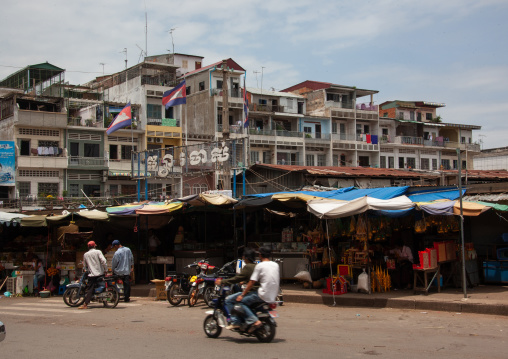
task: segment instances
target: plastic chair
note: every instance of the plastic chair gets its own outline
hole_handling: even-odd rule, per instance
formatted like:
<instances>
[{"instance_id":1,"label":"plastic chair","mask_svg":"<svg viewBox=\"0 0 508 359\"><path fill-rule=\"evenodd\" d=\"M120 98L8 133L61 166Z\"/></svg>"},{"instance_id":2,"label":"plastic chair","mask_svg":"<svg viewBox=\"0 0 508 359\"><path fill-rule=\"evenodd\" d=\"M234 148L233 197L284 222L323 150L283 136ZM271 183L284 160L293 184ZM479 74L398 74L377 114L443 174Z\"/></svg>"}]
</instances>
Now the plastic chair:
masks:
<instances>
[{"instance_id":1,"label":"plastic chair","mask_svg":"<svg viewBox=\"0 0 508 359\"><path fill-rule=\"evenodd\" d=\"M60 287L59 285L58 295L63 295L66 289L66 285L61 285Z\"/></svg>"}]
</instances>

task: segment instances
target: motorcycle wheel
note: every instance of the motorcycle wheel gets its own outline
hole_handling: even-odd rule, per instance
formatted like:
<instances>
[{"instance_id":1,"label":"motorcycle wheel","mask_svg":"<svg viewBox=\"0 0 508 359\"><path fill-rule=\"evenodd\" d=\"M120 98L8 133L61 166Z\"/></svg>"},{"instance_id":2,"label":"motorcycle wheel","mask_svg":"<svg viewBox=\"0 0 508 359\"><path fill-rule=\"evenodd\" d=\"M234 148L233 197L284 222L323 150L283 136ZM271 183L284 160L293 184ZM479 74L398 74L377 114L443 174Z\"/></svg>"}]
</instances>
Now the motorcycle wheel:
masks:
<instances>
[{"instance_id":1,"label":"motorcycle wheel","mask_svg":"<svg viewBox=\"0 0 508 359\"><path fill-rule=\"evenodd\" d=\"M216 338L220 336L222 329L219 325L217 320L215 319L213 315L208 315L205 319L204 321L203 328L206 335L211 338Z\"/></svg>"},{"instance_id":2,"label":"motorcycle wheel","mask_svg":"<svg viewBox=\"0 0 508 359\"><path fill-rule=\"evenodd\" d=\"M167 294L167 298L169 303L174 306L178 306L181 302L184 299L182 298L177 298L174 296L180 294L180 286L177 284L173 284Z\"/></svg>"},{"instance_id":3,"label":"motorcycle wheel","mask_svg":"<svg viewBox=\"0 0 508 359\"><path fill-rule=\"evenodd\" d=\"M104 301L103 302L103 306L106 308L110 308L110 309L114 308L118 305L120 297L118 290L114 287L109 287L107 290L108 294L108 298Z\"/></svg>"},{"instance_id":4,"label":"motorcycle wheel","mask_svg":"<svg viewBox=\"0 0 508 359\"><path fill-rule=\"evenodd\" d=\"M84 296L80 296L79 293L79 288L75 287L71 287L73 288L67 288L63 295L63 299L65 304L71 307L76 307L81 305L84 301Z\"/></svg>"},{"instance_id":5,"label":"motorcycle wheel","mask_svg":"<svg viewBox=\"0 0 508 359\"><path fill-rule=\"evenodd\" d=\"M192 287L189 293L188 299L188 303L189 307L194 307L198 300L198 288L196 287Z\"/></svg>"},{"instance_id":6,"label":"motorcycle wheel","mask_svg":"<svg viewBox=\"0 0 508 359\"><path fill-rule=\"evenodd\" d=\"M257 330L254 333L257 338L260 342L267 343L271 342L275 336L276 329L274 325L269 321L263 321L263 326Z\"/></svg>"},{"instance_id":7,"label":"motorcycle wheel","mask_svg":"<svg viewBox=\"0 0 508 359\"><path fill-rule=\"evenodd\" d=\"M203 298L205 303L210 307L213 307L214 305L212 300L214 296L215 288L212 286L210 286L206 288L203 294Z\"/></svg>"}]
</instances>

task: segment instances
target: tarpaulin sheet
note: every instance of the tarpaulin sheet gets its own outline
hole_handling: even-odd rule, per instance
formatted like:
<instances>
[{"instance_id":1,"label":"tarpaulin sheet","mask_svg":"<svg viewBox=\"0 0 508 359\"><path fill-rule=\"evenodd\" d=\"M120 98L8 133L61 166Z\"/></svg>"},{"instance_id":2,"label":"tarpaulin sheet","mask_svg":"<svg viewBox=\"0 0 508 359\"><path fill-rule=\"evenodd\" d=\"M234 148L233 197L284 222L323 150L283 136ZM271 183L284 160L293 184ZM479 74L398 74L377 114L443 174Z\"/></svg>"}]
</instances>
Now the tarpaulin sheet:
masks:
<instances>
[{"instance_id":1,"label":"tarpaulin sheet","mask_svg":"<svg viewBox=\"0 0 508 359\"><path fill-rule=\"evenodd\" d=\"M321 200L312 200L307 203L308 211L320 218L324 219L328 219L346 217L365 212L369 210L381 210L385 211L402 210L408 210L413 208L414 204L405 196L401 196L387 200L372 198L365 196L349 201L341 201L325 199Z\"/></svg>"},{"instance_id":2,"label":"tarpaulin sheet","mask_svg":"<svg viewBox=\"0 0 508 359\"><path fill-rule=\"evenodd\" d=\"M143 208L144 204L139 204L135 205L127 205L111 207L106 208L106 212L109 214L122 215L131 215L136 213L136 210Z\"/></svg>"},{"instance_id":3,"label":"tarpaulin sheet","mask_svg":"<svg viewBox=\"0 0 508 359\"><path fill-rule=\"evenodd\" d=\"M508 205L504 205L500 204L487 202L481 201L473 201L476 203L491 207L492 208L499 211L508 211Z\"/></svg>"},{"instance_id":4,"label":"tarpaulin sheet","mask_svg":"<svg viewBox=\"0 0 508 359\"><path fill-rule=\"evenodd\" d=\"M330 197L334 199L348 201L356 199L365 196L378 199L386 200L398 197L404 195L409 187L407 186L400 187L373 188L369 189L357 189L340 194Z\"/></svg>"},{"instance_id":5,"label":"tarpaulin sheet","mask_svg":"<svg viewBox=\"0 0 508 359\"><path fill-rule=\"evenodd\" d=\"M352 186L348 187L330 191L304 191L282 192L266 193L258 194L254 194L246 195L245 198L255 197L260 198L267 197L275 195L288 194L292 194L294 195L301 194L319 197L324 198L329 198L339 194L341 194L355 189Z\"/></svg>"},{"instance_id":6,"label":"tarpaulin sheet","mask_svg":"<svg viewBox=\"0 0 508 359\"><path fill-rule=\"evenodd\" d=\"M442 201L435 203L418 204L419 208L429 214L434 215L460 215L460 201L453 200L455 201ZM463 216L476 216L491 208L480 204L472 202L463 202Z\"/></svg>"},{"instance_id":7,"label":"tarpaulin sheet","mask_svg":"<svg viewBox=\"0 0 508 359\"><path fill-rule=\"evenodd\" d=\"M7 226L14 225L18 225L21 219L29 216L27 215L16 213L14 213L0 212L0 224L6 224Z\"/></svg>"},{"instance_id":8,"label":"tarpaulin sheet","mask_svg":"<svg viewBox=\"0 0 508 359\"><path fill-rule=\"evenodd\" d=\"M162 214L169 213L175 211L179 209L183 206L183 203L179 202L171 202L173 203L165 204L148 204L146 205L142 208L136 210L136 214L143 214L147 215L154 214Z\"/></svg>"},{"instance_id":9,"label":"tarpaulin sheet","mask_svg":"<svg viewBox=\"0 0 508 359\"><path fill-rule=\"evenodd\" d=\"M444 190L430 189L424 191L413 194L408 195L409 199L414 202L430 202L438 200L454 200L458 199L460 195L460 191L458 189ZM463 194L467 191L463 188Z\"/></svg>"}]
</instances>

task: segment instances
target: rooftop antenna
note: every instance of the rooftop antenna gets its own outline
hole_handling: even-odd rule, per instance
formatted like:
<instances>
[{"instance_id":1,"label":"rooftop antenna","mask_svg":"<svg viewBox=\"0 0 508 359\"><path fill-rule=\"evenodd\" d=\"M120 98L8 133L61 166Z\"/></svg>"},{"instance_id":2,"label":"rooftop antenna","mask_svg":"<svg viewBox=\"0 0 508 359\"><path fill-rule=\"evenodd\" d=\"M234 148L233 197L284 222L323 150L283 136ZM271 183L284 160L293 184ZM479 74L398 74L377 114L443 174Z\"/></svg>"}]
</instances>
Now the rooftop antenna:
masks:
<instances>
[{"instance_id":1,"label":"rooftop antenna","mask_svg":"<svg viewBox=\"0 0 508 359\"><path fill-rule=\"evenodd\" d=\"M480 138L478 142L480 143L481 149L482 151L483 149L483 142L484 144L483 138ZM480 134L479 133L478 137L487 137L486 135Z\"/></svg>"},{"instance_id":2,"label":"rooftop antenna","mask_svg":"<svg viewBox=\"0 0 508 359\"><path fill-rule=\"evenodd\" d=\"M128 66L127 65L128 60L127 57L127 48L124 48L124 50L118 53L125 53L125 68L126 70Z\"/></svg>"},{"instance_id":3,"label":"rooftop antenna","mask_svg":"<svg viewBox=\"0 0 508 359\"><path fill-rule=\"evenodd\" d=\"M175 29L176 31L177 27L173 27L175 28L172 28L168 31L171 36L172 46L172 52L174 56L174 42L173 33Z\"/></svg>"},{"instance_id":4,"label":"rooftop antenna","mask_svg":"<svg viewBox=\"0 0 508 359\"><path fill-rule=\"evenodd\" d=\"M104 65L105 67L106 63L100 63L98 64L102 65L102 74L104 77Z\"/></svg>"},{"instance_id":5,"label":"rooftop antenna","mask_svg":"<svg viewBox=\"0 0 508 359\"><path fill-rule=\"evenodd\" d=\"M256 87L259 88L259 86L257 74L261 72L257 71L253 71L254 75L255 73L256 79Z\"/></svg>"},{"instance_id":6,"label":"rooftop antenna","mask_svg":"<svg viewBox=\"0 0 508 359\"><path fill-rule=\"evenodd\" d=\"M146 57L146 53L145 50L143 50L140 46L136 44L136 45L138 48L139 50L140 48L140 54L138 60L138 64L145 55Z\"/></svg>"},{"instance_id":7,"label":"rooftop antenna","mask_svg":"<svg viewBox=\"0 0 508 359\"><path fill-rule=\"evenodd\" d=\"M263 74L265 66L264 68L262 65L261 70L262 68L261 73L261 93L262 95L263 85Z\"/></svg>"}]
</instances>

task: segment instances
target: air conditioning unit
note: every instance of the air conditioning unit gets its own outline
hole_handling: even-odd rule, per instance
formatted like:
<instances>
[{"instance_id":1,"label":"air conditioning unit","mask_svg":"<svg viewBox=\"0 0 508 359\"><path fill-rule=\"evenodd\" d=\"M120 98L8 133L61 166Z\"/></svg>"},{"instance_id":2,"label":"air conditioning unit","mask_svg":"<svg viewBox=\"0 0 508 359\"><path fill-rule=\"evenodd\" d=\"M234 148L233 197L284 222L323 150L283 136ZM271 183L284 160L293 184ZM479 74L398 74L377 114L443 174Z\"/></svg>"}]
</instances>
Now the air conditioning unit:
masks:
<instances>
[{"instance_id":1,"label":"air conditioning unit","mask_svg":"<svg viewBox=\"0 0 508 359\"><path fill-rule=\"evenodd\" d=\"M147 142L153 142L154 139L150 137L148 137L147 140Z\"/></svg>"},{"instance_id":2,"label":"air conditioning unit","mask_svg":"<svg viewBox=\"0 0 508 359\"><path fill-rule=\"evenodd\" d=\"M161 138L155 138L155 142L158 143L162 143L163 141L163 139Z\"/></svg>"}]
</instances>

